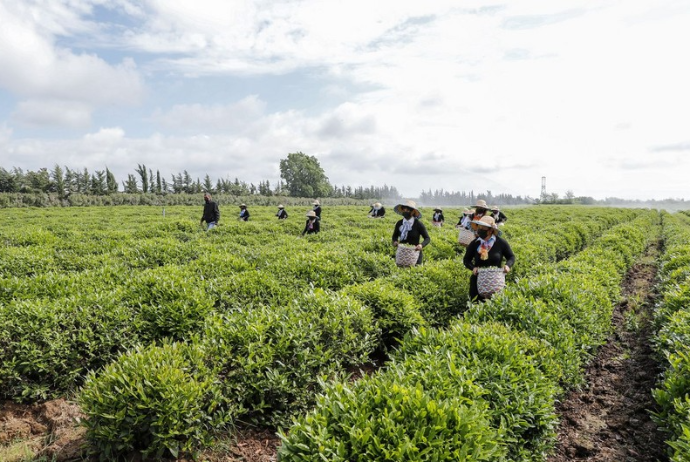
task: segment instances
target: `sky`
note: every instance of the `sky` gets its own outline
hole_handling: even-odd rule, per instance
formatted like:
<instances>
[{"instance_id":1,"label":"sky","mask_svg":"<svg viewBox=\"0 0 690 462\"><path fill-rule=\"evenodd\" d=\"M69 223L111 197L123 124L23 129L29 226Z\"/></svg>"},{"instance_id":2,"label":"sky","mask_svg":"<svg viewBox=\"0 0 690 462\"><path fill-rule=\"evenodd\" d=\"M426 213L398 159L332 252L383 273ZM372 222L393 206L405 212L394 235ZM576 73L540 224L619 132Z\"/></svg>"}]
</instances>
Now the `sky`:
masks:
<instances>
[{"instance_id":1,"label":"sky","mask_svg":"<svg viewBox=\"0 0 690 462\"><path fill-rule=\"evenodd\" d=\"M690 55L690 0L511 0L507 1L415 0L0 0L0 168L34 170L59 166L92 171L110 169L121 183L141 164L167 177L186 170L195 178L236 178L251 183L280 181L279 161L298 151L317 158L332 184L358 186L394 186L406 198L431 190L502 193L538 198L544 176L549 194L636 199L690 198Z\"/></svg>"}]
</instances>

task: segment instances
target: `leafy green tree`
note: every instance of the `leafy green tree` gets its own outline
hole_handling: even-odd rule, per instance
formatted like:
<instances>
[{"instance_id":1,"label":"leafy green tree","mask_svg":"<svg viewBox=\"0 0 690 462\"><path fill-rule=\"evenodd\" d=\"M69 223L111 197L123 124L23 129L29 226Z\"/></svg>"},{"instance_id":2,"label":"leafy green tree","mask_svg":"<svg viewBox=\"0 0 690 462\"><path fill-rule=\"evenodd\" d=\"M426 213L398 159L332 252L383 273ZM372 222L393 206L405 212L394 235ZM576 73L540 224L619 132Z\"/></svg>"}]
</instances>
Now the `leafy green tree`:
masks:
<instances>
[{"instance_id":1,"label":"leafy green tree","mask_svg":"<svg viewBox=\"0 0 690 462\"><path fill-rule=\"evenodd\" d=\"M106 167L106 185L108 194L112 194L117 193L118 189L118 184L113 173Z\"/></svg>"},{"instance_id":2,"label":"leafy green tree","mask_svg":"<svg viewBox=\"0 0 690 462\"><path fill-rule=\"evenodd\" d=\"M46 168L41 168L35 172L31 171L27 171L26 177L29 183L32 190L36 192L49 192L51 184L50 174Z\"/></svg>"},{"instance_id":3,"label":"leafy green tree","mask_svg":"<svg viewBox=\"0 0 690 462\"><path fill-rule=\"evenodd\" d=\"M149 181L148 172L146 166L142 164L138 164L136 171L139 175L141 179L142 187L142 192L146 193L149 192Z\"/></svg>"},{"instance_id":4,"label":"leafy green tree","mask_svg":"<svg viewBox=\"0 0 690 462\"><path fill-rule=\"evenodd\" d=\"M124 190L125 193L131 193L133 194L139 192L136 177L132 174L128 174L127 181L123 182Z\"/></svg>"},{"instance_id":5,"label":"leafy green tree","mask_svg":"<svg viewBox=\"0 0 690 462\"><path fill-rule=\"evenodd\" d=\"M185 171L184 169L183 189L185 193L192 193L193 191L193 181L191 176L186 169Z\"/></svg>"},{"instance_id":6,"label":"leafy green tree","mask_svg":"<svg viewBox=\"0 0 690 462\"><path fill-rule=\"evenodd\" d=\"M63 197L65 193L65 181L63 169L56 163L55 166L51 173L51 179L54 185L54 190L58 193L59 197Z\"/></svg>"},{"instance_id":7,"label":"leafy green tree","mask_svg":"<svg viewBox=\"0 0 690 462\"><path fill-rule=\"evenodd\" d=\"M325 197L331 195L332 188L324 171L321 167L316 157L307 155L301 152L287 154L287 158L280 161L281 178L285 181L285 186L290 196L303 197Z\"/></svg>"},{"instance_id":8,"label":"leafy green tree","mask_svg":"<svg viewBox=\"0 0 690 462\"><path fill-rule=\"evenodd\" d=\"M5 169L0 166L0 192L19 192L19 183L17 178L14 173Z\"/></svg>"},{"instance_id":9,"label":"leafy green tree","mask_svg":"<svg viewBox=\"0 0 690 462\"><path fill-rule=\"evenodd\" d=\"M214 192L212 183L209 175L207 174L206 173L204 180L203 187L204 191L209 192Z\"/></svg>"},{"instance_id":10,"label":"leafy green tree","mask_svg":"<svg viewBox=\"0 0 690 462\"><path fill-rule=\"evenodd\" d=\"M91 175L91 180L90 193L94 195L103 195L107 194L106 176L105 172L101 170L96 170L95 174Z\"/></svg>"}]
</instances>

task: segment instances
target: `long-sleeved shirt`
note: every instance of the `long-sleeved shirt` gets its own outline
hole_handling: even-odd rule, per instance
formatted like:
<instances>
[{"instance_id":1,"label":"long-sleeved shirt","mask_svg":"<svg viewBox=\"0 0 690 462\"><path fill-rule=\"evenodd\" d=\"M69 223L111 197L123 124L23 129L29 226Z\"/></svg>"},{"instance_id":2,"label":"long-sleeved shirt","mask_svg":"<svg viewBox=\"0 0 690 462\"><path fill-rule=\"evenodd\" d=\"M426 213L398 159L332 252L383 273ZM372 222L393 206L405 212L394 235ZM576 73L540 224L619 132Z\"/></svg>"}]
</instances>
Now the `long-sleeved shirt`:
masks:
<instances>
[{"instance_id":1,"label":"long-sleeved shirt","mask_svg":"<svg viewBox=\"0 0 690 462\"><path fill-rule=\"evenodd\" d=\"M425 226L422 222L415 218L413 225L409 232L408 232L405 240L399 240L401 231L400 230L403 223L402 219L396 223L392 237L392 241L395 242L399 241L400 243L414 245L418 245L420 242L420 238L423 237L422 246L427 246L430 242L430 238Z\"/></svg>"},{"instance_id":2,"label":"long-sleeved shirt","mask_svg":"<svg viewBox=\"0 0 690 462\"><path fill-rule=\"evenodd\" d=\"M303 229L302 235L307 234L311 234L318 233L320 230L320 220L317 218L313 219L307 219L304 230Z\"/></svg>"},{"instance_id":3,"label":"long-sleeved shirt","mask_svg":"<svg viewBox=\"0 0 690 462\"><path fill-rule=\"evenodd\" d=\"M494 217L496 223L505 223L508 219L506 215L501 211L495 211L497 212L492 212L492 216Z\"/></svg>"},{"instance_id":4,"label":"long-sleeved shirt","mask_svg":"<svg viewBox=\"0 0 690 462\"><path fill-rule=\"evenodd\" d=\"M215 201L210 201L205 203L202 216L201 221L205 221L207 223L218 223L220 218L220 214L218 206Z\"/></svg>"},{"instance_id":5,"label":"long-sleeved shirt","mask_svg":"<svg viewBox=\"0 0 690 462\"><path fill-rule=\"evenodd\" d=\"M385 209L383 206L378 209L372 208L372 210L370 212L370 216L378 218L384 217L385 215Z\"/></svg>"},{"instance_id":6,"label":"long-sleeved shirt","mask_svg":"<svg viewBox=\"0 0 690 462\"><path fill-rule=\"evenodd\" d=\"M480 240L476 239L467 246L463 260L464 266L471 270L477 267L502 267L502 259L506 260L505 265L512 268L515 262L515 256L508 242L497 236L496 240L491 248L488 252L488 256L487 260L481 260L478 250L481 244Z\"/></svg>"},{"instance_id":7,"label":"long-sleeved shirt","mask_svg":"<svg viewBox=\"0 0 690 462\"><path fill-rule=\"evenodd\" d=\"M287 213L284 209L280 209L277 213L276 215L278 218L279 219L286 219L288 218L288 214Z\"/></svg>"}]
</instances>

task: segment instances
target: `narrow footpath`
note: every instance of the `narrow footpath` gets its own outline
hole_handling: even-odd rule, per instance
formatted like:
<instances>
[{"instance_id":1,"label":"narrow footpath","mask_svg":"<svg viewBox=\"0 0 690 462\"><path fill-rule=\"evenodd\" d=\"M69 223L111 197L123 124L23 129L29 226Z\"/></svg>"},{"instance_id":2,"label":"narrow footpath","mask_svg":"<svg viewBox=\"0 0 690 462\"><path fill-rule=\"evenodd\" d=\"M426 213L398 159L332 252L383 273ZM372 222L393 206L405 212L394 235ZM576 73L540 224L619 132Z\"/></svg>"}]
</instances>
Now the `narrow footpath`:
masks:
<instances>
[{"instance_id":1,"label":"narrow footpath","mask_svg":"<svg viewBox=\"0 0 690 462\"><path fill-rule=\"evenodd\" d=\"M557 447L554 455L548 458L548 462L584 461L593 462L668 462L664 437L657 429L651 418L650 411L657 408L650 391L655 387L660 370L649 341L653 334L652 325L652 312L657 295L655 289L657 266L661 242L655 242L647 250L644 256L629 272L623 284L623 296L613 315L614 331L586 370L586 384L582 389L569 393L556 411L561 417Z\"/></svg>"}]
</instances>

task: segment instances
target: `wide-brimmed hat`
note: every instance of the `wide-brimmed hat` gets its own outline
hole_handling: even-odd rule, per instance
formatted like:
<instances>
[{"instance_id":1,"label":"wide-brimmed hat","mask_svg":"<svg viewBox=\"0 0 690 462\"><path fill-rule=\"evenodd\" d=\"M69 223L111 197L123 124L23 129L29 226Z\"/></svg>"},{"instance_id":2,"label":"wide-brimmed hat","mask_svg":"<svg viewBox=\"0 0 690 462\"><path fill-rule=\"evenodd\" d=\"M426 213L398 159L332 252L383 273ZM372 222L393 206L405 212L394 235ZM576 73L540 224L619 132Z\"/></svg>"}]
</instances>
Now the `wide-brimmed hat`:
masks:
<instances>
[{"instance_id":1,"label":"wide-brimmed hat","mask_svg":"<svg viewBox=\"0 0 690 462\"><path fill-rule=\"evenodd\" d=\"M411 200L408 200L404 203L398 204L393 208L394 212L400 215L402 215L403 214L401 210L402 207L406 207L411 209L413 210L412 215L418 218L422 218L422 214L417 207L415 202Z\"/></svg>"},{"instance_id":2,"label":"wide-brimmed hat","mask_svg":"<svg viewBox=\"0 0 690 462\"><path fill-rule=\"evenodd\" d=\"M306 213L306 215L307 217L314 218L316 217L316 213L312 210L311 210Z\"/></svg>"},{"instance_id":3,"label":"wide-brimmed hat","mask_svg":"<svg viewBox=\"0 0 690 462\"><path fill-rule=\"evenodd\" d=\"M489 208L485 200L477 200L475 207L487 209Z\"/></svg>"},{"instance_id":4,"label":"wide-brimmed hat","mask_svg":"<svg viewBox=\"0 0 690 462\"><path fill-rule=\"evenodd\" d=\"M319 200L314 200L312 204L313 205L320 205L320 204Z\"/></svg>"},{"instance_id":5,"label":"wide-brimmed hat","mask_svg":"<svg viewBox=\"0 0 690 462\"><path fill-rule=\"evenodd\" d=\"M498 211L500 210L498 206L496 205L492 206L491 206L490 210L494 211Z\"/></svg>"},{"instance_id":6,"label":"wide-brimmed hat","mask_svg":"<svg viewBox=\"0 0 690 462\"><path fill-rule=\"evenodd\" d=\"M463 215L469 215L473 212L469 209L464 209L462 212Z\"/></svg>"},{"instance_id":7,"label":"wide-brimmed hat","mask_svg":"<svg viewBox=\"0 0 690 462\"><path fill-rule=\"evenodd\" d=\"M285 207L281 204L279 204L278 207L279 209L283 209Z\"/></svg>"},{"instance_id":8,"label":"wide-brimmed hat","mask_svg":"<svg viewBox=\"0 0 690 462\"><path fill-rule=\"evenodd\" d=\"M434 208L433 210L435 211L442 212L442 209L440 208Z\"/></svg>"},{"instance_id":9,"label":"wide-brimmed hat","mask_svg":"<svg viewBox=\"0 0 690 462\"><path fill-rule=\"evenodd\" d=\"M490 216L485 216L477 220L473 220L471 223L481 226L488 227L494 229L498 229L494 218Z\"/></svg>"},{"instance_id":10,"label":"wide-brimmed hat","mask_svg":"<svg viewBox=\"0 0 690 462\"><path fill-rule=\"evenodd\" d=\"M242 208L246 208L246 204L242 203L244 204L240 204L239 207Z\"/></svg>"},{"instance_id":11,"label":"wide-brimmed hat","mask_svg":"<svg viewBox=\"0 0 690 462\"><path fill-rule=\"evenodd\" d=\"M379 202L377 202L373 205L376 207L380 207L383 205Z\"/></svg>"}]
</instances>

